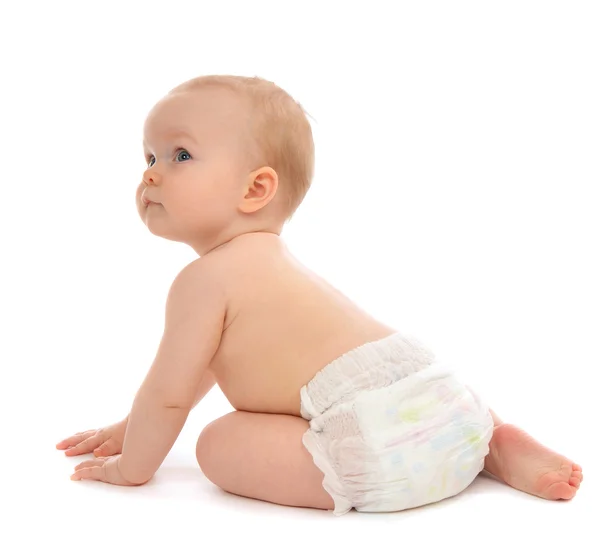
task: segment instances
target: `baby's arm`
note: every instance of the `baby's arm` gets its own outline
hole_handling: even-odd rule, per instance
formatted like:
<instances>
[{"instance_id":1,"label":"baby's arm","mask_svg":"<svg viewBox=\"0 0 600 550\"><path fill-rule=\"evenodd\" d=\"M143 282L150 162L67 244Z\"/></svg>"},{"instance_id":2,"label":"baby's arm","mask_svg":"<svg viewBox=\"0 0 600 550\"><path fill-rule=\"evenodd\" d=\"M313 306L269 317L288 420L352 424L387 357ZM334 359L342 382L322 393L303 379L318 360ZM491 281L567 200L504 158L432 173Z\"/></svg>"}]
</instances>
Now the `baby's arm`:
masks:
<instances>
[{"instance_id":1,"label":"baby's arm","mask_svg":"<svg viewBox=\"0 0 600 550\"><path fill-rule=\"evenodd\" d=\"M226 302L219 280L206 262L196 260L184 268L178 275L170 288L166 303L165 328L156 357L134 400L130 413L118 470L127 481L137 484L145 483L154 475L176 440L199 394L200 386L210 383L211 374L207 369L220 344L226 310ZM211 388L211 383L204 394Z\"/></svg>"},{"instance_id":2,"label":"baby's arm","mask_svg":"<svg viewBox=\"0 0 600 550\"><path fill-rule=\"evenodd\" d=\"M196 393L195 400L192 406L193 409L216 384L216 379L212 371L206 370L198 387Z\"/></svg>"}]
</instances>

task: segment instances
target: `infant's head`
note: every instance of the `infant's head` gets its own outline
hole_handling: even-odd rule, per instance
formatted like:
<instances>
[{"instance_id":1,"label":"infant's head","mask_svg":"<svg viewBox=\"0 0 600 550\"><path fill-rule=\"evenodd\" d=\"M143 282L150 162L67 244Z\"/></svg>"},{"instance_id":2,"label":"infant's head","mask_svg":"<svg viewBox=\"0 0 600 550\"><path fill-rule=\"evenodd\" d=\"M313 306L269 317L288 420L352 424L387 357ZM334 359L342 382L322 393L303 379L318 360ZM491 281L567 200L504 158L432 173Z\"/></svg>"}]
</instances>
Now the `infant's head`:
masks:
<instances>
[{"instance_id":1,"label":"infant's head","mask_svg":"<svg viewBox=\"0 0 600 550\"><path fill-rule=\"evenodd\" d=\"M141 218L153 234L191 245L200 256L242 234L252 232L269 232L279 234L285 222L289 221L309 189L314 171L314 147L310 125L300 104L274 83L258 78L219 75L199 77L183 83L172 90L151 109L144 126L144 150L147 166L136 194L137 207Z\"/></svg>"}]
</instances>

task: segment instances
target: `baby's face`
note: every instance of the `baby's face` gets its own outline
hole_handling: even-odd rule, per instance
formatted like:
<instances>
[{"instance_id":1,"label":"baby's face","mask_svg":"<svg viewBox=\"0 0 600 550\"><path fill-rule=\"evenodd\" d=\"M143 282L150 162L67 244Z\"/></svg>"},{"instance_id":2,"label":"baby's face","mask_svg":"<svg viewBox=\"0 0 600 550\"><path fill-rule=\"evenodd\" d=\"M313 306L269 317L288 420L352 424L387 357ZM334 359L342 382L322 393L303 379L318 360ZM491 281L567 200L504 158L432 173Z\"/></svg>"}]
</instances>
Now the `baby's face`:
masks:
<instances>
[{"instance_id":1,"label":"baby's face","mask_svg":"<svg viewBox=\"0 0 600 550\"><path fill-rule=\"evenodd\" d=\"M162 99L149 113L144 126L144 150L147 166L136 194L137 209L142 219L152 233L167 239L197 245L201 248L219 235L235 213L235 206L243 197L244 178L249 170L244 164L244 116L241 105L225 91L208 89L198 91L173 93ZM144 199L157 204L147 204Z\"/></svg>"}]
</instances>

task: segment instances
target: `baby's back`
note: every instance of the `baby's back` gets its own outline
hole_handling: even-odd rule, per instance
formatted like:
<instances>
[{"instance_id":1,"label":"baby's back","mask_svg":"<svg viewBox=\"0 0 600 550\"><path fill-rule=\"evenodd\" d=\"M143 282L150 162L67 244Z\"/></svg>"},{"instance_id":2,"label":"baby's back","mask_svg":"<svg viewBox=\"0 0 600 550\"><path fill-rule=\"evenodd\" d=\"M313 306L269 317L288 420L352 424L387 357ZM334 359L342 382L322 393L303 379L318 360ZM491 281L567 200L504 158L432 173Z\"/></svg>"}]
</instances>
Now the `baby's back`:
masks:
<instances>
[{"instance_id":1,"label":"baby's back","mask_svg":"<svg viewBox=\"0 0 600 550\"><path fill-rule=\"evenodd\" d=\"M257 233L240 236L223 248L213 252L216 268L222 271L222 278L229 301L222 341L210 367L223 393L237 410L300 415L300 389L320 370L331 361L350 350L365 343L383 338L395 332L393 328L377 321L331 285L301 264L289 251L284 243L278 236L268 233Z\"/></svg>"}]
</instances>

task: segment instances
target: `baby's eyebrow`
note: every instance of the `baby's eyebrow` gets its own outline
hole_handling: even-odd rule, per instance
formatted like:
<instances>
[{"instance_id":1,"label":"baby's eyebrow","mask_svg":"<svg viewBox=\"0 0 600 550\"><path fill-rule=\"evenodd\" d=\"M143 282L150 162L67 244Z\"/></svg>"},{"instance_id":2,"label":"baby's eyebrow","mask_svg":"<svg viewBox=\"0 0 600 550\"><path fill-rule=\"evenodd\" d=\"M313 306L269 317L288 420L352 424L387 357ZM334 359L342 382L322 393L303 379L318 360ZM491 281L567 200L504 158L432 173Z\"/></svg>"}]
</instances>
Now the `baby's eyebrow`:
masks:
<instances>
[{"instance_id":1,"label":"baby's eyebrow","mask_svg":"<svg viewBox=\"0 0 600 550\"><path fill-rule=\"evenodd\" d=\"M187 139L196 144L197 144L196 140L188 133L182 130L178 130L176 131L169 132L163 135L167 136L166 137L166 139L171 139L171 140L175 139L179 137L183 137ZM147 142L145 137L144 136L143 142L143 146L147 148Z\"/></svg>"}]
</instances>

